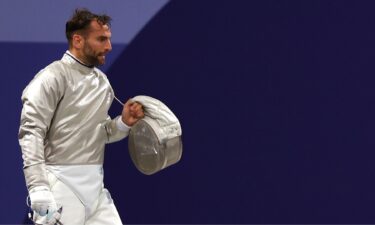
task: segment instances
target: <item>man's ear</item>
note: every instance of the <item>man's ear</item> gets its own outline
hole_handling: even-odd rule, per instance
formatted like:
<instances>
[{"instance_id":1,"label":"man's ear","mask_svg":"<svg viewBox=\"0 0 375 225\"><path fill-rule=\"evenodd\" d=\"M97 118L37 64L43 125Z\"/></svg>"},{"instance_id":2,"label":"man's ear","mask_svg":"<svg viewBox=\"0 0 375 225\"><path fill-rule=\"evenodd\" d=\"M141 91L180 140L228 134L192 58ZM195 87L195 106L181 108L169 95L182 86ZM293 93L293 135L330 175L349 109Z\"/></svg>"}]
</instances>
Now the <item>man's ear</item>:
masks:
<instances>
[{"instance_id":1,"label":"man's ear","mask_svg":"<svg viewBox=\"0 0 375 225\"><path fill-rule=\"evenodd\" d=\"M83 46L84 39L81 35L77 34L73 34L72 39L72 44L73 48L77 49L81 49Z\"/></svg>"}]
</instances>

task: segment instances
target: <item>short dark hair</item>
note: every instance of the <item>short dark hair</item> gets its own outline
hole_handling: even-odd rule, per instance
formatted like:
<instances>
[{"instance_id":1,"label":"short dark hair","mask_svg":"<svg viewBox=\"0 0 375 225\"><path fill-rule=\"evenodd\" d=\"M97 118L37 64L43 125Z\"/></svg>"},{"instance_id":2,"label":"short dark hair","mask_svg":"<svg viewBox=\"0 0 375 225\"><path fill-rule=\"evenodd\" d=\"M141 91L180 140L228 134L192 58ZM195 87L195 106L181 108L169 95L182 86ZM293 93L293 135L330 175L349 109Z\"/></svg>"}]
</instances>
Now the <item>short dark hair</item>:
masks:
<instances>
[{"instance_id":1,"label":"short dark hair","mask_svg":"<svg viewBox=\"0 0 375 225\"><path fill-rule=\"evenodd\" d=\"M82 8L84 9L76 9L73 15L70 20L66 22L66 37L69 43L70 44L72 40L73 34L77 32L84 32L90 25L91 21L96 20L99 24L103 25L107 25L110 26L111 18L111 17L105 14L100 15L92 13L88 9Z\"/></svg>"}]
</instances>

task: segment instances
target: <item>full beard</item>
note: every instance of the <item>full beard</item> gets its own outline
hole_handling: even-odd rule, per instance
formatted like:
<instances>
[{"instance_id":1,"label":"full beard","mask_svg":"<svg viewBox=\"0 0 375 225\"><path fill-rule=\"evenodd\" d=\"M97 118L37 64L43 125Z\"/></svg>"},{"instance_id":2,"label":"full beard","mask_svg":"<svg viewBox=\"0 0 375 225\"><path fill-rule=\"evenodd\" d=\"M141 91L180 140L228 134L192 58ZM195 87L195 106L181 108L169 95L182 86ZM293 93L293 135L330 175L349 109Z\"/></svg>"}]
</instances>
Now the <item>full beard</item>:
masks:
<instances>
[{"instance_id":1,"label":"full beard","mask_svg":"<svg viewBox=\"0 0 375 225\"><path fill-rule=\"evenodd\" d=\"M86 63L90 66L99 66L105 64L105 53L100 53L93 51L88 45L84 50L85 59Z\"/></svg>"},{"instance_id":2,"label":"full beard","mask_svg":"<svg viewBox=\"0 0 375 225\"><path fill-rule=\"evenodd\" d=\"M105 64L105 58L104 54L97 54L95 55L86 55L86 57L87 61L90 66L99 66Z\"/></svg>"}]
</instances>

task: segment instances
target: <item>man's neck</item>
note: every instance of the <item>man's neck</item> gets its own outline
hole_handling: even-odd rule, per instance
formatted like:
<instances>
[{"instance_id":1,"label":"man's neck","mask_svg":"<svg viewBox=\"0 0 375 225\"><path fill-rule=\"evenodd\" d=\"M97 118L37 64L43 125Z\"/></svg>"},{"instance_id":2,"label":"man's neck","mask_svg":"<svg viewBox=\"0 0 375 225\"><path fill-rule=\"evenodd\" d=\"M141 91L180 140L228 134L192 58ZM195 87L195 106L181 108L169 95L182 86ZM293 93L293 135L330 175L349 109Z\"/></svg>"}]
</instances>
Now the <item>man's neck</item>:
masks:
<instances>
[{"instance_id":1,"label":"man's neck","mask_svg":"<svg viewBox=\"0 0 375 225\"><path fill-rule=\"evenodd\" d=\"M73 50L69 49L68 52L69 55L76 60L76 61L84 66L91 68L95 67L93 65L89 65L86 63L81 59L83 57L79 57L79 53L78 55L76 51L71 51Z\"/></svg>"},{"instance_id":2,"label":"man's neck","mask_svg":"<svg viewBox=\"0 0 375 225\"><path fill-rule=\"evenodd\" d=\"M72 56L78 61L82 64L88 67L93 67L93 65L90 65L86 63L83 59L82 55L80 53L73 49L69 49L68 51L70 54Z\"/></svg>"}]
</instances>

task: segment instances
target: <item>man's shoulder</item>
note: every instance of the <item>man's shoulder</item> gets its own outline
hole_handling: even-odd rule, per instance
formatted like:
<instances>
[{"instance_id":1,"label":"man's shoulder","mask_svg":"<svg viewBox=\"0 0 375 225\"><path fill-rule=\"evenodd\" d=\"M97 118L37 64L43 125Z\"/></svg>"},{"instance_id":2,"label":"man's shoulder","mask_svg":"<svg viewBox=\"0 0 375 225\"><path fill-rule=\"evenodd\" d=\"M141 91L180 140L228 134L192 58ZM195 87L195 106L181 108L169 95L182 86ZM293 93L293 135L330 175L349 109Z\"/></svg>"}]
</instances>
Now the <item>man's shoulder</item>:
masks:
<instances>
[{"instance_id":1,"label":"man's shoulder","mask_svg":"<svg viewBox=\"0 0 375 225\"><path fill-rule=\"evenodd\" d=\"M66 66L65 65L61 60L57 60L55 61L54 61L45 67L44 69L50 70L54 70L57 71L65 69Z\"/></svg>"},{"instance_id":2,"label":"man's shoulder","mask_svg":"<svg viewBox=\"0 0 375 225\"><path fill-rule=\"evenodd\" d=\"M106 74L101 70L96 67L95 67L94 71L98 74L100 75L98 76L101 76L106 80L109 82Z\"/></svg>"},{"instance_id":3,"label":"man's shoulder","mask_svg":"<svg viewBox=\"0 0 375 225\"><path fill-rule=\"evenodd\" d=\"M32 83L38 80L43 83L47 83L51 81L52 80L61 81L61 79L63 79L62 73L63 75L65 70L63 63L59 60L58 60L51 63L39 71L35 76L30 83Z\"/></svg>"},{"instance_id":4,"label":"man's shoulder","mask_svg":"<svg viewBox=\"0 0 375 225\"><path fill-rule=\"evenodd\" d=\"M29 83L26 87L23 92L23 96L25 96L29 94L28 90L41 90L45 89L52 90L63 90L66 82L64 76L61 76L63 67L59 61L54 61L39 71Z\"/></svg>"},{"instance_id":5,"label":"man's shoulder","mask_svg":"<svg viewBox=\"0 0 375 225\"><path fill-rule=\"evenodd\" d=\"M38 72L36 76L61 76L63 73L67 71L66 65L60 60L56 60L45 67Z\"/></svg>"},{"instance_id":6,"label":"man's shoulder","mask_svg":"<svg viewBox=\"0 0 375 225\"><path fill-rule=\"evenodd\" d=\"M94 68L94 69L98 74L106 76L106 75L102 70L97 67Z\"/></svg>"}]
</instances>

